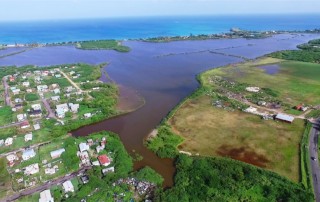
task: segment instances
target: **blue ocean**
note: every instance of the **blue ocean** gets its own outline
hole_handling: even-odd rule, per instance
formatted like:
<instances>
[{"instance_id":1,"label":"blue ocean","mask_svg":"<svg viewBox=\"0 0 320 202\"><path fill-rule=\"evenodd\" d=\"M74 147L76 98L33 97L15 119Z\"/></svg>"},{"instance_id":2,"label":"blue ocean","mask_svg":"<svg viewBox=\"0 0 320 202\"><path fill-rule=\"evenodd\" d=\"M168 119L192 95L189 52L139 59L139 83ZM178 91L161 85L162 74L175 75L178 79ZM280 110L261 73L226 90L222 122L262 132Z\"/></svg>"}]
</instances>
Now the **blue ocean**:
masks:
<instances>
[{"instance_id":1,"label":"blue ocean","mask_svg":"<svg viewBox=\"0 0 320 202\"><path fill-rule=\"evenodd\" d=\"M242 29L259 31L268 30L302 30L320 28L320 13L313 15L262 15L256 16L252 15L230 16L224 16L168 17L151 17L119 18L97 19L60 20L13 22L0 22L0 44L27 43L31 43L35 42L42 43L63 42L84 40L107 39L136 39L161 36L171 36L195 34L204 34L223 33L228 32L230 28L237 27Z\"/></svg>"}]
</instances>

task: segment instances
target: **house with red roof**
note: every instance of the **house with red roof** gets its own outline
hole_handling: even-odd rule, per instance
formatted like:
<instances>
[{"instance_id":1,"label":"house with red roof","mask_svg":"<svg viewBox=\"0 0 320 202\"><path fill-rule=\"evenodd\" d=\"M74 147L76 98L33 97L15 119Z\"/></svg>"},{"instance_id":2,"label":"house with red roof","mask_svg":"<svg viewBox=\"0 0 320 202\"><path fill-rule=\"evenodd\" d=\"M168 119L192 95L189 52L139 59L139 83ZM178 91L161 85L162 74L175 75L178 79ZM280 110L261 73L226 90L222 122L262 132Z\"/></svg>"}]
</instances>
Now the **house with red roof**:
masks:
<instances>
[{"instance_id":1,"label":"house with red roof","mask_svg":"<svg viewBox=\"0 0 320 202\"><path fill-rule=\"evenodd\" d=\"M102 155L98 156L99 163L104 166L106 166L110 165L111 161L107 155Z\"/></svg>"}]
</instances>

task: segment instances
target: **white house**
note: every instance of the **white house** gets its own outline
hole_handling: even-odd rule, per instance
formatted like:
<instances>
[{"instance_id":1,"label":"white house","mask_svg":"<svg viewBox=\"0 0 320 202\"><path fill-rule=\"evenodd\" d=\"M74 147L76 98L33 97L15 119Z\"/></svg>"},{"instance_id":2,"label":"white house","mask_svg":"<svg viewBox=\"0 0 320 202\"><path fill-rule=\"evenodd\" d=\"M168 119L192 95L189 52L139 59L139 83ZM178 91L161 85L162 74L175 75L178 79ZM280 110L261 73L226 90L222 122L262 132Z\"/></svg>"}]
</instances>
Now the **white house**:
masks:
<instances>
[{"instance_id":1,"label":"white house","mask_svg":"<svg viewBox=\"0 0 320 202\"><path fill-rule=\"evenodd\" d=\"M33 137L33 134L31 133L29 133L25 135L25 142L32 141Z\"/></svg>"},{"instance_id":2,"label":"white house","mask_svg":"<svg viewBox=\"0 0 320 202\"><path fill-rule=\"evenodd\" d=\"M24 82L21 84L25 87L29 87L30 86L30 82Z\"/></svg>"},{"instance_id":3,"label":"white house","mask_svg":"<svg viewBox=\"0 0 320 202\"><path fill-rule=\"evenodd\" d=\"M48 86L46 85L38 85L37 88L38 92L47 92L48 90Z\"/></svg>"},{"instance_id":4,"label":"white house","mask_svg":"<svg viewBox=\"0 0 320 202\"><path fill-rule=\"evenodd\" d=\"M24 101L20 98L16 98L14 99L15 103L22 103Z\"/></svg>"},{"instance_id":5,"label":"white house","mask_svg":"<svg viewBox=\"0 0 320 202\"><path fill-rule=\"evenodd\" d=\"M56 116L59 118L64 118L65 116L65 111L64 110L59 108L59 109L54 110L56 111Z\"/></svg>"},{"instance_id":6,"label":"white house","mask_svg":"<svg viewBox=\"0 0 320 202\"><path fill-rule=\"evenodd\" d=\"M86 151L89 150L89 145L86 143L81 143L80 142L79 147L80 152Z\"/></svg>"},{"instance_id":7,"label":"white house","mask_svg":"<svg viewBox=\"0 0 320 202\"><path fill-rule=\"evenodd\" d=\"M90 113L85 113L84 116L84 118L88 118L92 117L92 114Z\"/></svg>"},{"instance_id":8,"label":"white house","mask_svg":"<svg viewBox=\"0 0 320 202\"><path fill-rule=\"evenodd\" d=\"M18 95L20 93L20 89L15 89L13 91L12 89L12 93L15 95Z\"/></svg>"},{"instance_id":9,"label":"white house","mask_svg":"<svg viewBox=\"0 0 320 202\"><path fill-rule=\"evenodd\" d=\"M31 108L34 110L41 110L41 104L34 104L30 106L32 107Z\"/></svg>"},{"instance_id":10,"label":"white house","mask_svg":"<svg viewBox=\"0 0 320 202\"><path fill-rule=\"evenodd\" d=\"M61 74L56 74L55 77L57 78L61 78Z\"/></svg>"},{"instance_id":11,"label":"white house","mask_svg":"<svg viewBox=\"0 0 320 202\"><path fill-rule=\"evenodd\" d=\"M36 156L36 154L34 150L35 149L28 149L24 151L23 151L22 155L22 159L25 160L27 160Z\"/></svg>"},{"instance_id":12,"label":"white house","mask_svg":"<svg viewBox=\"0 0 320 202\"><path fill-rule=\"evenodd\" d=\"M41 192L40 191L40 195L39 202L54 202L54 199L51 194L50 190L45 190Z\"/></svg>"},{"instance_id":13,"label":"white house","mask_svg":"<svg viewBox=\"0 0 320 202\"><path fill-rule=\"evenodd\" d=\"M71 112L76 113L77 113L79 108L79 104L76 104L71 103L67 104L69 105Z\"/></svg>"},{"instance_id":14,"label":"white house","mask_svg":"<svg viewBox=\"0 0 320 202\"><path fill-rule=\"evenodd\" d=\"M32 164L24 168L24 174L27 175L31 175L35 174L39 172L39 167L38 163L34 163L36 164Z\"/></svg>"},{"instance_id":15,"label":"white house","mask_svg":"<svg viewBox=\"0 0 320 202\"><path fill-rule=\"evenodd\" d=\"M13 141L13 138L10 137L6 139L5 142L5 146L7 146L12 145Z\"/></svg>"},{"instance_id":16,"label":"white house","mask_svg":"<svg viewBox=\"0 0 320 202\"><path fill-rule=\"evenodd\" d=\"M66 103L57 105L56 106L57 111L59 109L63 110L64 112L68 112L69 110L68 104Z\"/></svg>"},{"instance_id":17,"label":"white house","mask_svg":"<svg viewBox=\"0 0 320 202\"><path fill-rule=\"evenodd\" d=\"M6 157L9 162L14 162L12 161L18 160L18 156L15 154L10 154Z\"/></svg>"},{"instance_id":18,"label":"white house","mask_svg":"<svg viewBox=\"0 0 320 202\"><path fill-rule=\"evenodd\" d=\"M27 89L26 90L27 93L32 93L34 91L30 88L29 88Z\"/></svg>"},{"instance_id":19,"label":"white house","mask_svg":"<svg viewBox=\"0 0 320 202\"><path fill-rule=\"evenodd\" d=\"M63 184L63 187L65 192L74 192L74 187L70 180L67 181L66 180Z\"/></svg>"},{"instance_id":20,"label":"white house","mask_svg":"<svg viewBox=\"0 0 320 202\"><path fill-rule=\"evenodd\" d=\"M56 114L58 118L63 118L65 117L65 113L69 111L69 108L67 104L66 103L64 104L56 105Z\"/></svg>"},{"instance_id":21,"label":"white house","mask_svg":"<svg viewBox=\"0 0 320 202\"><path fill-rule=\"evenodd\" d=\"M50 155L52 159L59 158L64 151L65 153L65 149L64 148L60 148L62 149L55 150L51 152L50 151Z\"/></svg>"},{"instance_id":22,"label":"white house","mask_svg":"<svg viewBox=\"0 0 320 202\"><path fill-rule=\"evenodd\" d=\"M17 117L18 122L24 121L27 117L27 115L25 114L18 114Z\"/></svg>"},{"instance_id":23,"label":"white house","mask_svg":"<svg viewBox=\"0 0 320 202\"><path fill-rule=\"evenodd\" d=\"M54 94L60 94L60 89L57 88L53 90Z\"/></svg>"},{"instance_id":24,"label":"white house","mask_svg":"<svg viewBox=\"0 0 320 202\"><path fill-rule=\"evenodd\" d=\"M51 99L53 101L59 101L60 100L60 96L52 96Z\"/></svg>"},{"instance_id":25,"label":"white house","mask_svg":"<svg viewBox=\"0 0 320 202\"><path fill-rule=\"evenodd\" d=\"M69 86L65 88L65 92L69 93L73 91L73 87L71 86Z\"/></svg>"},{"instance_id":26,"label":"white house","mask_svg":"<svg viewBox=\"0 0 320 202\"><path fill-rule=\"evenodd\" d=\"M39 123L33 125L34 129L35 130L39 130L41 128Z\"/></svg>"}]
</instances>

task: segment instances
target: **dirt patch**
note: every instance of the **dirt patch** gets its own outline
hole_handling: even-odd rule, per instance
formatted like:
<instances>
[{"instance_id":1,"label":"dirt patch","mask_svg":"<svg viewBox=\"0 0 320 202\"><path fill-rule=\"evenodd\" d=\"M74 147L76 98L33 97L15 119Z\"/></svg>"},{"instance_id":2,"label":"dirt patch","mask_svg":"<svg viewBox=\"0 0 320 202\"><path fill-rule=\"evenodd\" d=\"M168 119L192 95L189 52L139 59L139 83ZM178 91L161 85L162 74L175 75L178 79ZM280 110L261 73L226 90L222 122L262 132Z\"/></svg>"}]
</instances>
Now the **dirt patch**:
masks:
<instances>
[{"instance_id":1,"label":"dirt patch","mask_svg":"<svg viewBox=\"0 0 320 202\"><path fill-rule=\"evenodd\" d=\"M225 157L229 157L233 159L237 160L254 165L262 168L266 168L269 161L265 156L261 155L260 155L256 153L250 149L243 147L234 148L230 146L224 145L223 145L219 147L217 151L216 151L218 155Z\"/></svg>"}]
</instances>

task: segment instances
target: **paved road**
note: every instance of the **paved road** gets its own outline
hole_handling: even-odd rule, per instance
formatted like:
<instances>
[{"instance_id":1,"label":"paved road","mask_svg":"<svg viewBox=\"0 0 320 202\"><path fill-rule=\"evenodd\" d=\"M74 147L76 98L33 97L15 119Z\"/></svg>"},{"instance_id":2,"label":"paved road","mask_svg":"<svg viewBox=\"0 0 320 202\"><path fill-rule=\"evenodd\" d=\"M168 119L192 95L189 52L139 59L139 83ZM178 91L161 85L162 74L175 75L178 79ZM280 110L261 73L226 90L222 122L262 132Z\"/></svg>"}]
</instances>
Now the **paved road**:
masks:
<instances>
[{"instance_id":1,"label":"paved road","mask_svg":"<svg viewBox=\"0 0 320 202\"><path fill-rule=\"evenodd\" d=\"M69 76L59 69L58 70L71 84L80 92L82 92L82 89L74 82L69 78Z\"/></svg>"},{"instance_id":2,"label":"paved road","mask_svg":"<svg viewBox=\"0 0 320 202\"><path fill-rule=\"evenodd\" d=\"M59 184L60 184L75 177L80 173L85 171L86 170L91 169L91 166L87 166L89 167L84 167L77 171L67 176L63 176L63 177L57 179L50 182L50 181L40 186L25 190L22 191L16 194L5 198L6 199L1 199L0 202L10 202L16 200L21 197L25 196L30 195L36 192L40 192L44 190L49 189L53 186Z\"/></svg>"},{"instance_id":3,"label":"paved road","mask_svg":"<svg viewBox=\"0 0 320 202\"><path fill-rule=\"evenodd\" d=\"M317 124L313 124L313 126L310 132L309 147L310 158L311 157L313 157L317 160L308 159L310 160L311 168L312 179L314 188L314 191L316 202L320 202L320 169L318 159L318 143L319 127L320 127L319 122L319 120Z\"/></svg>"},{"instance_id":4,"label":"paved road","mask_svg":"<svg viewBox=\"0 0 320 202\"><path fill-rule=\"evenodd\" d=\"M52 110L49 103L48 103L47 99L43 98L42 97L42 101L48 113L47 117L50 118L56 118L55 115L55 114Z\"/></svg>"},{"instance_id":5,"label":"paved road","mask_svg":"<svg viewBox=\"0 0 320 202\"><path fill-rule=\"evenodd\" d=\"M6 153L2 153L0 154L0 158L3 157L8 156L10 154L14 154L18 152L21 152L25 150L25 148L20 148ZM47 144L51 143L51 141L46 141L48 142L43 142L29 146L29 148L34 148Z\"/></svg>"},{"instance_id":6,"label":"paved road","mask_svg":"<svg viewBox=\"0 0 320 202\"><path fill-rule=\"evenodd\" d=\"M2 79L5 90L5 101L7 106L11 106L11 99L8 91L9 87L9 86L6 80L6 77L3 77Z\"/></svg>"}]
</instances>

